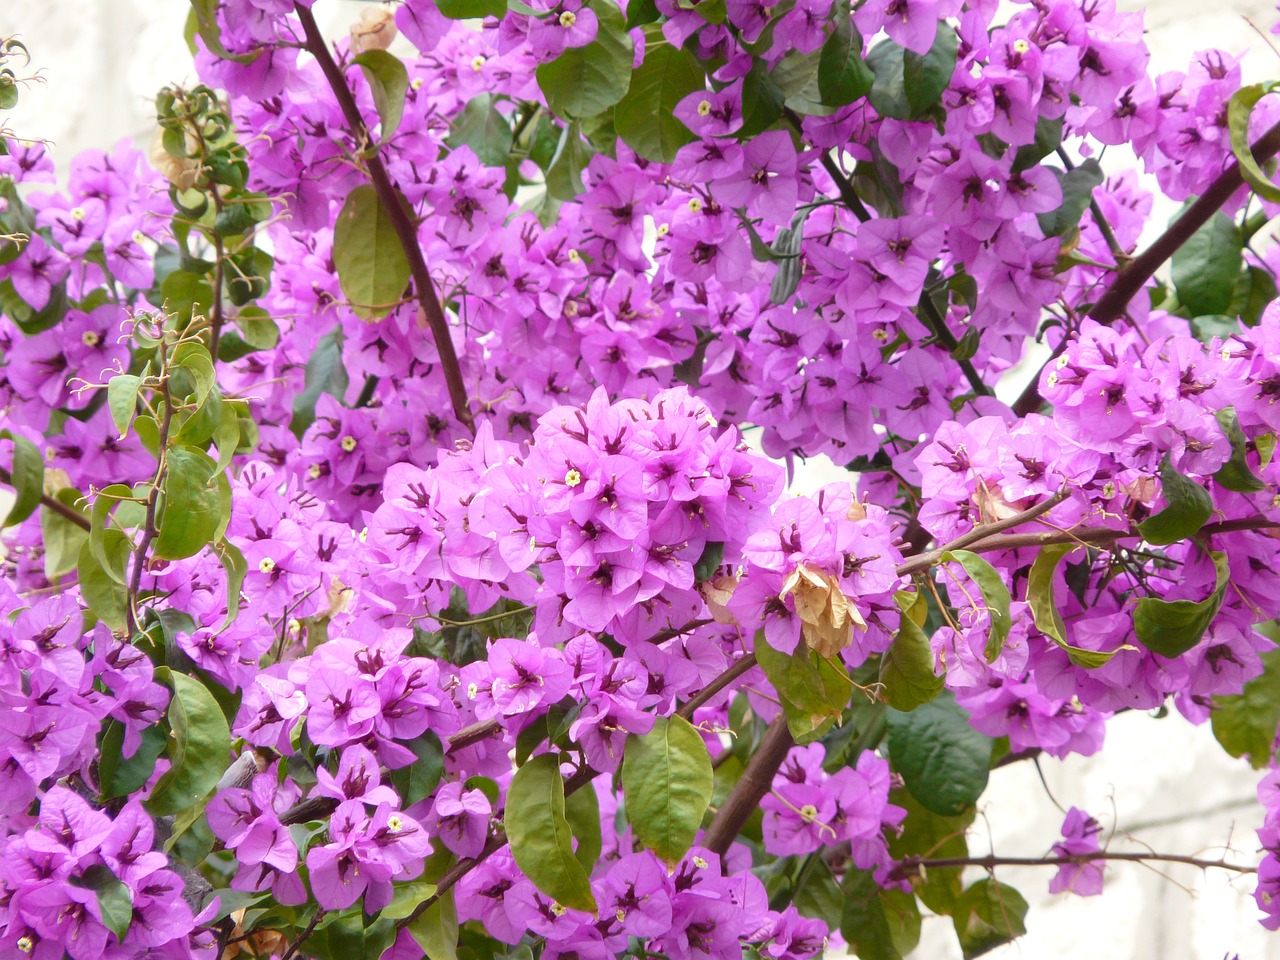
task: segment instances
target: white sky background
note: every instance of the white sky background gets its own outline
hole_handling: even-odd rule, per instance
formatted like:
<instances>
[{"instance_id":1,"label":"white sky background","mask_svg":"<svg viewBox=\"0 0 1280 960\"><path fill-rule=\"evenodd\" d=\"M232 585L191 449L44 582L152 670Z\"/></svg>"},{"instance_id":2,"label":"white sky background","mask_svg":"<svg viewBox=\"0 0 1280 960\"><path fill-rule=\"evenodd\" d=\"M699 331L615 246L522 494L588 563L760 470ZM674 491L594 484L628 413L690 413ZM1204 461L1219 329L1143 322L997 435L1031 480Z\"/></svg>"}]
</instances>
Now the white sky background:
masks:
<instances>
[{"instance_id":1,"label":"white sky background","mask_svg":"<svg viewBox=\"0 0 1280 960\"><path fill-rule=\"evenodd\" d=\"M0 0L0 36L17 33L29 47L44 82L23 92L19 108L6 116L8 126L26 136L53 140L61 169L74 153L89 146L108 149L123 136L145 144L153 128L152 97L163 84L196 79L181 36L188 8L183 0ZM1045 779L1058 803L1083 807L1110 828L1114 820L1157 850L1214 857L1230 842L1241 860L1252 858L1260 812L1252 800L1257 776L1217 748L1207 727L1194 729L1175 715L1158 722L1144 715L1123 715L1112 722L1102 756L1043 764ZM1047 896L1051 869L1001 870L999 877L1018 886L1031 903L1028 936L989 957L997 958L1119 960L1217 960L1238 953L1243 960L1280 959L1280 935L1268 935L1257 923L1248 878L1233 882L1223 873L1204 875L1188 868L1168 871L1172 881L1143 866L1124 864L1111 867L1105 896L1088 900ZM1276 12L1266 0L1152 0L1146 18L1155 70L1183 69L1195 51L1215 46L1233 54L1253 50L1245 63L1246 82L1280 76L1280 60L1243 18L1247 14L1266 32ZM1024 762L995 772L969 845L974 855L1042 856L1057 837L1061 819L1032 765ZM937 960L959 958L948 919L927 919L917 956ZM351 0L317 0L317 14L329 36L338 36L366 4ZM814 464L802 469L797 486L807 489L848 475ZM1162 215L1151 228L1158 233L1168 215ZM1127 10L1141 5L1125 0Z\"/></svg>"}]
</instances>

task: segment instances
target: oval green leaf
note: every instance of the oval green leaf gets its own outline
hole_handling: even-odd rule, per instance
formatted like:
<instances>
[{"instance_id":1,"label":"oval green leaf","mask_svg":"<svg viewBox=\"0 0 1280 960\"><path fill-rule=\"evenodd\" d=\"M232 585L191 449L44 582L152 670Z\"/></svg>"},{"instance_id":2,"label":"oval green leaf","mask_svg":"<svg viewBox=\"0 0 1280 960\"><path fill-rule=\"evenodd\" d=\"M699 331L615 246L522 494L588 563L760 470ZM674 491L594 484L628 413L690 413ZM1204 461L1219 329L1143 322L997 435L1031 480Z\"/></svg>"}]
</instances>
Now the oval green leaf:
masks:
<instances>
[{"instance_id":1,"label":"oval green leaf","mask_svg":"<svg viewBox=\"0 0 1280 960\"><path fill-rule=\"evenodd\" d=\"M908 790L928 810L945 817L958 816L978 800L987 784L992 746L992 740L969 725L968 715L949 692L944 693L909 713L892 710L888 712L888 731L887 738L892 768L901 774Z\"/></svg>"},{"instance_id":2,"label":"oval green leaf","mask_svg":"<svg viewBox=\"0 0 1280 960\"><path fill-rule=\"evenodd\" d=\"M334 227L333 259L340 287L356 315L365 320L379 319L398 305L410 279L410 266L391 219L384 209L373 186L366 183L353 189L344 203Z\"/></svg>"},{"instance_id":3,"label":"oval green leaf","mask_svg":"<svg viewBox=\"0 0 1280 960\"><path fill-rule=\"evenodd\" d=\"M201 801L216 785L229 763L231 748L230 733L226 718L213 695L195 678L160 667L155 670L156 679L173 690L167 714L170 731L166 751L172 767L159 780L145 805L155 817L177 814Z\"/></svg>"},{"instance_id":4,"label":"oval green leaf","mask_svg":"<svg viewBox=\"0 0 1280 960\"><path fill-rule=\"evenodd\" d=\"M671 163L681 147L693 141L696 137L674 114L675 107L686 96L704 88L707 76L692 53L667 43L659 27L646 32L645 61L633 72L629 90L615 108L614 119L617 134L641 157L656 162Z\"/></svg>"},{"instance_id":5,"label":"oval green leaf","mask_svg":"<svg viewBox=\"0 0 1280 960\"><path fill-rule=\"evenodd\" d=\"M586 871L573 852L571 828L566 818L564 787L557 755L543 754L530 760L516 772L508 788L504 823L511 850L518 866L538 889L564 906L593 913L597 908Z\"/></svg>"},{"instance_id":6,"label":"oval green leaf","mask_svg":"<svg viewBox=\"0 0 1280 960\"><path fill-rule=\"evenodd\" d=\"M626 812L637 838L667 864L675 864L689 850L711 800L714 784L714 775L709 754L701 736L687 720L677 715L669 718L656 718L653 730L642 736L631 735L627 738L622 769L622 784L626 799Z\"/></svg>"}]
</instances>

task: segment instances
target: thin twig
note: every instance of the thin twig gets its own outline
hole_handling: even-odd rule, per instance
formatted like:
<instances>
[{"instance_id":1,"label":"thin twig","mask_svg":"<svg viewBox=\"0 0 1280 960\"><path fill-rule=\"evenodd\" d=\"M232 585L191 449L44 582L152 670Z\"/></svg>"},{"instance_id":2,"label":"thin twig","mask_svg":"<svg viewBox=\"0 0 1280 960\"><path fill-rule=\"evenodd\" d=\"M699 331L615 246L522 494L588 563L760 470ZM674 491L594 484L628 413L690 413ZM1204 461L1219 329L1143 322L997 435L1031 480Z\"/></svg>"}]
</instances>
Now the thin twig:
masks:
<instances>
[{"instance_id":1,"label":"thin twig","mask_svg":"<svg viewBox=\"0 0 1280 960\"><path fill-rule=\"evenodd\" d=\"M678 709L677 714L686 719L690 719L696 710L708 702L736 680L756 665L756 656L750 652L736 661Z\"/></svg>"},{"instance_id":2,"label":"thin twig","mask_svg":"<svg viewBox=\"0 0 1280 960\"><path fill-rule=\"evenodd\" d=\"M313 933L326 912L325 908L318 907L308 924L293 942L282 956L280 960L292 960L296 956L302 945Z\"/></svg>"},{"instance_id":3,"label":"thin twig","mask_svg":"<svg viewBox=\"0 0 1280 960\"><path fill-rule=\"evenodd\" d=\"M1085 853L1038 858L1026 857L1003 857L999 856L932 858L917 856L909 856L900 861L889 873L889 880L902 880L918 874L920 870L974 866L989 870L1002 866L1053 866L1076 865L1102 861L1181 863L1203 869L1221 869L1244 874L1257 872L1257 867L1223 860L1207 860L1190 856L1149 852L1115 852L1100 850Z\"/></svg>"},{"instance_id":4,"label":"thin twig","mask_svg":"<svg viewBox=\"0 0 1280 960\"><path fill-rule=\"evenodd\" d=\"M87 531L91 530L90 520L78 511L55 498L42 493L40 499L41 505L53 511L69 521ZM0 482L8 486L14 486L12 475L9 470L0 467Z\"/></svg>"},{"instance_id":5,"label":"thin twig","mask_svg":"<svg viewBox=\"0 0 1280 960\"><path fill-rule=\"evenodd\" d=\"M409 263L411 274L422 311L432 332L455 416L464 426L473 427L473 419L458 359L454 349L447 320L418 242L416 227L404 209L400 194L375 149L365 156L365 165L384 212L392 224ZM305 39L304 47L317 61L358 144L374 143L342 72L334 60L309 8L299 1L295 5L295 11L303 28Z\"/></svg>"}]
</instances>

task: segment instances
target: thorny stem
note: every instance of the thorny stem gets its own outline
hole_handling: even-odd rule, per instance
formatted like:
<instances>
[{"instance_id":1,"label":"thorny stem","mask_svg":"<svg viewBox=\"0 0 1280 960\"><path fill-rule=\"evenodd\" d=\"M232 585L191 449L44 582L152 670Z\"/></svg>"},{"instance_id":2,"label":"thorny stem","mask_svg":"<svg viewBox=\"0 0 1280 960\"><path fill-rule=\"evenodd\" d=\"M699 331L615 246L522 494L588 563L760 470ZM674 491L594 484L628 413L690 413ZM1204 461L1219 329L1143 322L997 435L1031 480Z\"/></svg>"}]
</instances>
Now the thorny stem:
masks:
<instances>
[{"instance_id":1,"label":"thorny stem","mask_svg":"<svg viewBox=\"0 0 1280 960\"><path fill-rule=\"evenodd\" d=\"M417 239L417 230L401 203L400 194L376 151L370 151L365 158L367 170L384 212L391 222L406 255L421 308L431 330L450 397L455 417L468 428L473 427L474 423L459 363L450 334L449 325ZM297 1L295 9L305 35L304 47L319 64L357 143L371 143L372 139L353 96L322 35L309 8Z\"/></svg>"}]
</instances>

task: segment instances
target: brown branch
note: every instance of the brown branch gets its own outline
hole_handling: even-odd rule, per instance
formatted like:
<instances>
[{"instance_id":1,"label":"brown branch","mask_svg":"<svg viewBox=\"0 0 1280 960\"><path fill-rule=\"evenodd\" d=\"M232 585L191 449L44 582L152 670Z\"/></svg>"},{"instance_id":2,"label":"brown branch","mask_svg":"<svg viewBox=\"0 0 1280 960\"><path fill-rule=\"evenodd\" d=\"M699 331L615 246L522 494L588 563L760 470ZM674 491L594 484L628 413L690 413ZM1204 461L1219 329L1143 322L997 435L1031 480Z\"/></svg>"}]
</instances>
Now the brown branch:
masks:
<instances>
[{"instance_id":1,"label":"brown branch","mask_svg":"<svg viewBox=\"0 0 1280 960\"><path fill-rule=\"evenodd\" d=\"M695 711L708 702L737 679L746 673L756 665L756 656L750 652L736 661L678 709L677 714L686 719L690 719Z\"/></svg>"},{"instance_id":2,"label":"brown branch","mask_svg":"<svg viewBox=\"0 0 1280 960\"><path fill-rule=\"evenodd\" d=\"M977 553L1059 544L1076 543L1087 545L1098 545L1124 539L1141 539L1141 533L1136 529L1121 530L1104 527L1079 527L1060 531L1048 531L1037 533L988 536L970 546L971 551ZM1196 537L1245 531L1259 531L1280 529L1280 521L1257 516L1207 524L1197 533Z\"/></svg>"},{"instance_id":3,"label":"brown branch","mask_svg":"<svg viewBox=\"0 0 1280 960\"><path fill-rule=\"evenodd\" d=\"M148 553L158 533L156 522L160 492L168 468L167 455L169 436L172 425L173 399L170 394L168 371L164 369L159 381L159 388L164 404L164 411L158 434L158 461L157 468L147 501L142 535L137 546L126 598L126 626L130 639L137 630L136 606ZM162 343L160 358L162 366L167 362Z\"/></svg>"},{"instance_id":4,"label":"brown branch","mask_svg":"<svg viewBox=\"0 0 1280 960\"><path fill-rule=\"evenodd\" d=\"M1041 502L1011 517L990 523L976 526L971 530L937 549L908 559L898 567L896 572L900 576L906 576L921 572L936 564L945 552L967 548L1002 532L1016 527L1049 511L1067 497L1067 491L1063 489Z\"/></svg>"},{"instance_id":5,"label":"brown branch","mask_svg":"<svg viewBox=\"0 0 1280 960\"><path fill-rule=\"evenodd\" d=\"M402 206L401 195L376 151L371 149L365 159L367 170L384 212L392 224L409 263L411 274L422 311L432 332L455 416L464 426L473 427L473 419L458 359L452 343L447 320L418 242L416 227ZM305 34L304 47L317 61L358 144L371 144L373 140L342 72L333 58L310 10L298 1L294 7Z\"/></svg>"},{"instance_id":6,"label":"brown branch","mask_svg":"<svg viewBox=\"0 0 1280 960\"><path fill-rule=\"evenodd\" d=\"M280 960L291 960L298 952L303 944L314 932L318 924L327 912L324 907L318 907L307 925L282 956Z\"/></svg>"},{"instance_id":7,"label":"brown branch","mask_svg":"<svg viewBox=\"0 0 1280 960\"><path fill-rule=\"evenodd\" d=\"M722 856L726 853L747 820L771 788L774 777L794 743L784 716L780 715L772 721L755 753L748 763L741 777L726 800L720 807L707 831L703 841L705 847Z\"/></svg>"},{"instance_id":8,"label":"brown branch","mask_svg":"<svg viewBox=\"0 0 1280 960\"><path fill-rule=\"evenodd\" d=\"M57 513L65 519L87 531L91 530L90 520L73 508L55 498L42 493L40 499L41 505ZM0 467L0 482L10 487L14 486L11 471Z\"/></svg>"},{"instance_id":9,"label":"brown branch","mask_svg":"<svg viewBox=\"0 0 1280 960\"><path fill-rule=\"evenodd\" d=\"M1183 855L1148 852L1114 852L1100 850L1094 852L1038 858L1024 857L1003 857L999 856L934 858L909 855L889 871L888 880L903 880L919 874L922 869L975 866L988 870L1001 866L1053 866L1078 865L1101 861L1181 863L1203 869L1217 868L1240 873L1257 873L1257 867L1233 863L1222 859L1214 861Z\"/></svg>"}]
</instances>

